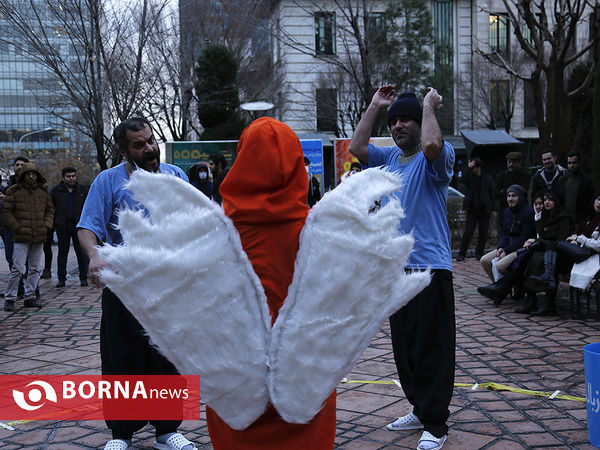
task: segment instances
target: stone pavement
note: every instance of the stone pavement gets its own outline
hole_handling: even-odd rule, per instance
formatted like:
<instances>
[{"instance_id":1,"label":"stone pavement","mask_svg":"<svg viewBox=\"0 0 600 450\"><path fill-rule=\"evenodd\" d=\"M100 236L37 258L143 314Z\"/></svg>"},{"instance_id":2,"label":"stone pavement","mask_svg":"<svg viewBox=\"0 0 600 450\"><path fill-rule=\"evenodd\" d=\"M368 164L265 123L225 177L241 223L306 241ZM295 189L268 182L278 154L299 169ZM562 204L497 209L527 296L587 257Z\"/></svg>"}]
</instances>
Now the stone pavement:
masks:
<instances>
[{"instance_id":1,"label":"stone pavement","mask_svg":"<svg viewBox=\"0 0 600 450\"><path fill-rule=\"evenodd\" d=\"M498 308L476 293L476 287L488 282L474 258L455 264L454 274L457 320L457 351L456 382L466 384L493 382L525 389L584 397L583 345L600 341L600 328L597 314L587 318L571 319L565 287L561 287L558 316L534 318L514 313L515 301L507 300ZM0 312L0 374L98 374L100 366L98 340L100 312L99 292L92 287L80 288L78 281L74 255L71 250L69 264L71 275L66 288L55 289L56 279L42 280L41 289L44 308L39 311L18 307L14 313ZM445 449L592 448L587 441L586 402L555 399L505 391L455 387L449 418L450 430ZM384 428L391 419L409 411L401 390L394 384L340 384L338 391L338 421L336 447L347 449L415 448L420 432L391 432ZM14 432L0 427L0 449L27 448L52 449L100 448L110 438L103 422L44 421L13 424ZM384 325L347 378L351 380L379 380L388 382L396 377L391 348L388 324ZM205 420L184 423L180 430L200 448L211 448ZM133 438L136 448L152 449L153 431L148 426ZM0 283L4 283L9 272L3 260L0 264Z\"/></svg>"}]
</instances>

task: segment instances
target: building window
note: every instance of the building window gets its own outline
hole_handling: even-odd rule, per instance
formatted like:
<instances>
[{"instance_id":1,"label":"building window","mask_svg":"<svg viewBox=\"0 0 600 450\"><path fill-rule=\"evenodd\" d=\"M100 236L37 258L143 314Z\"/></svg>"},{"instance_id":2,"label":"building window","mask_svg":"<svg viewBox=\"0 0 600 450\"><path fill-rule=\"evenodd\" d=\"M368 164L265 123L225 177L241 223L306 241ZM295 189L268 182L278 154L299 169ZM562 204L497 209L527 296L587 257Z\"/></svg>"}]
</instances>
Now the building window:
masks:
<instances>
[{"instance_id":1,"label":"building window","mask_svg":"<svg viewBox=\"0 0 600 450\"><path fill-rule=\"evenodd\" d=\"M490 24L489 33L489 42L491 52L496 52L505 57L509 55L509 20L507 14L490 14L489 19Z\"/></svg>"},{"instance_id":2,"label":"building window","mask_svg":"<svg viewBox=\"0 0 600 450\"><path fill-rule=\"evenodd\" d=\"M320 89L316 89L316 100L317 130L322 131L331 131L335 132L337 129L337 89L322 88Z\"/></svg>"},{"instance_id":3,"label":"building window","mask_svg":"<svg viewBox=\"0 0 600 450\"><path fill-rule=\"evenodd\" d=\"M385 17L384 13L369 13L367 16L367 22L366 36L368 41L376 45L386 41L386 34Z\"/></svg>"},{"instance_id":4,"label":"building window","mask_svg":"<svg viewBox=\"0 0 600 450\"><path fill-rule=\"evenodd\" d=\"M532 83L525 81L523 84L524 103L523 112L524 120L523 127L537 127L536 111L535 108L533 90Z\"/></svg>"},{"instance_id":5,"label":"building window","mask_svg":"<svg viewBox=\"0 0 600 450\"><path fill-rule=\"evenodd\" d=\"M508 80L497 80L490 82L490 104L491 108L490 112L491 116L491 125L495 128L505 127L509 109L509 95Z\"/></svg>"},{"instance_id":6,"label":"building window","mask_svg":"<svg viewBox=\"0 0 600 450\"><path fill-rule=\"evenodd\" d=\"M333 55L336 53L335 38L335 13L329 12L315 12L315 42L316 54Z\"/></svg>"}]
</instances>

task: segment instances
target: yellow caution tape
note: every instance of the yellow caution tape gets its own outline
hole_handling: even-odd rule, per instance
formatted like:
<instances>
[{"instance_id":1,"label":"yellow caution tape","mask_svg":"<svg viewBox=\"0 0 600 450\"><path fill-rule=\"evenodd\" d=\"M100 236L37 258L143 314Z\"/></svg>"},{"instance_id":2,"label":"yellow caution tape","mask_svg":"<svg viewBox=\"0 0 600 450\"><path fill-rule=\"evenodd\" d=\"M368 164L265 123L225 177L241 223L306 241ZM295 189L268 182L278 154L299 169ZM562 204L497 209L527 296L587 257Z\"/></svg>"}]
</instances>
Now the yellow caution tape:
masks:
<instances>
[{"instance_id":1,"label":"yellow caution tape","mask_svg":"<svg viewBox=\"0 0 600 450\"><path fill-rule=\"evenodd\" d=\"M455 383L454 387L468 387L474 390L480 388L484 388L489 390L504 391L508 391L542 397L548 397L551 399L561 399L585 402L587 398L561 394L557 393L561 391L547 392L535 391L508 386L498 383L489 382L485 383L476 383L472 384L466 383ZM349 384L381 384L394 385L398 384L396 380L351 380L344 378L340 383Z\"/></svg>"}]
</instances>

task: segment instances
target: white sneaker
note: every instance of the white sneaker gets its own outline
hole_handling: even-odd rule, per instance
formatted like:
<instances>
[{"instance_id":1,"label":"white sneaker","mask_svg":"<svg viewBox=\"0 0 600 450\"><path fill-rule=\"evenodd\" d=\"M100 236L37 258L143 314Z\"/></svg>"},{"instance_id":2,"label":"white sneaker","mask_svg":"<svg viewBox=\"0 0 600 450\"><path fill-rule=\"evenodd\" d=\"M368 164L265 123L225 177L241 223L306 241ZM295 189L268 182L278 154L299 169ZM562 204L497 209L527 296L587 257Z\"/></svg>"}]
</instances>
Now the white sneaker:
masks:
<instances>
[{"instance_id":1,"label":"white sneaker","mask_svg":"<svg viewBox=\"0 0 600 450\"><path fill-rule=\"evenodd\" d=\"M109 441L108 441L104 448L104 450L127 450L131 448L130 444L128 441L121 439L113 439Z\"/></svg>"},{"instance_id":2,"label":"white sneaker","mask_svg":"<svg viewBox=\"0 0 600 450\"><path fill-rule=\"evenodd\" d=\"M417 449L422 450L437 450L442 448L444 444L447 439L447 435L442 436L441 438L437 438L433 435L427 431L424 431L420 439L419 438Z\"/></svg>"},{"instance_id":3,"label":"white sneaker","mask_svg":"<svg viewBox=\"0 0 600 450\"><path fill-rule=\"evenodd\" d=\"M169 436L164 443L160 443L157 441L154 442L154 449L161 450L195 450L196 448L194 444L179 433L171 433L163 436Z\"/></svg>"},{"instance_id":4,"label":"white sneaker","mask_svg":"<svg viewBox=\"0 0 600 450\"><path fill-rule=\"evenodd\" d=\"M403 431L410 430L423 429L423 425L418 418L413 412L409 412L411 413L399 418L395 421L391 423L386 426L387 429L393 431Z\"/></svg>"}]
</instances>

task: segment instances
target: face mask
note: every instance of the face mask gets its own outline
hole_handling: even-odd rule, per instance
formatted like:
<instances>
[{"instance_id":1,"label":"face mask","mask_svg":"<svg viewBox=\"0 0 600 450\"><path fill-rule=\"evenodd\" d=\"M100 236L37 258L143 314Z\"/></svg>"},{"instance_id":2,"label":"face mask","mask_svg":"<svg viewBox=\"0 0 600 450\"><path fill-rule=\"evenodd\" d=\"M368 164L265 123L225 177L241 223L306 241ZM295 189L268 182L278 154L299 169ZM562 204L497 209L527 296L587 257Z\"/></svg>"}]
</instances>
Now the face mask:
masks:
<instances>
[{"instance_id":1,"label":"face mask","mask_svg":"<svg viewBox=\"0 0 600 450\"><path fill-rule=\"evenodd\" d=\"M305 169L308 174L309 172L309 166L307 165L305 165Z\"/></svg>"},{"instance_id":2,"label":"face mask","mask_svg":"<svg viewBox=\"0 0 600 450\"><path fill-rule=\"evenodd\" d=\"M207 179L208 175L206 172L200 172L198 175L198 176L200 180L204 180Z\"/></svg>"}]
</instances>

